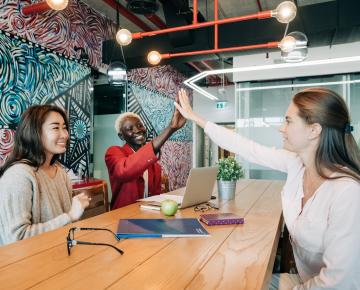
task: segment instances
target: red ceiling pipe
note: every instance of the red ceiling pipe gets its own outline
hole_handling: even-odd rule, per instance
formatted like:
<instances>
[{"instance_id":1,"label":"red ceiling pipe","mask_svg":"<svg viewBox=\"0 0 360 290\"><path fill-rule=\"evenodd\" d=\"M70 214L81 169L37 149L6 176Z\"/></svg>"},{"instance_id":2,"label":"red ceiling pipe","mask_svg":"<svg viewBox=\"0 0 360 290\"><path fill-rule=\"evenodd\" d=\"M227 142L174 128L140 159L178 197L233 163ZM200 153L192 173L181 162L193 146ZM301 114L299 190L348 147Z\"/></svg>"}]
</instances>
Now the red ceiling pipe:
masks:
<instances>
[{"instance_id":1,"label":"red ceiling pipe","mask_svg":"<svg viewBox=\"0 0 360 290\"><path fill-rule=\"evenodd\" d=\"M197 0L193 0L193 24L197 24L198 22L197 16L198 14L198 4Z\"/></svg>"},{"instance_id":2,"label":"red ceiling pipe","mask_svg":"<svg viewBox=\"0 0 360 290\"><path fill-rule=\"evenodd\" d=\"M217 21L213 21L205 22L194 24L189 25L170 28L159 30L154 31L142 32L133 33L132 35L133 39L139 39L147 36L151 36L168 33L173 32L188 30L206 27L215 25L216 24L220 25L223 24L244 21L254 19L264 19L272 17L271 14L271 10L267 10L269 11L258 12L254 14L223 19ZM110 1L108 0L103 0L106 1Z\"/></svg>"},{"instance_id":3,"label":"red ceiling pipe","mask_svg":"<svg viewBox=\"0 0 360 290\"><path fill-rule=\"evenodd\" d=\"M166 24L163 22L161 18L160 18L155 14L146 14L148 15L143 15L159 28L162 29L163 29L167 28ZM137 18L137 23L133 23L139 26L138 24L148 27L142 20L138 18L134 15L132 15L136 18L131 17L131 18L126 17L132 22ZM122 6L123 9L120 8L121 4L119 4L120 12L123 15L124 12L127 11L126 15L131 15L133 14L124 7ZM199 72L202 72L202 70L196 65L192 62L188 62L189 65ZM113 1L108 1L104 0L106 3L113 7ZM116 8L116 2L115 4L115 10ZM150 27L149 28L151 31Z\"/></svg>"},{"instance_id":4,"label":"red ceiling pipe","mask_svg":"<svg viewBox=\"0 0 360 290\"><path fill-rule=\"evenodd\" d=\"M51 9L47 3L46 1L42 1L44 2L40 2L22 7L21 10L22 14L26 16L38 13L41 13Z\"/></svg>"},{"instance_id":5,"label":"red ceiling pipe","mask_svg":"<svg viewBox=\"0 0 360 290\"><path fill-rule=\"evenodd\" d=\"M167 28L166 24L155 14L149 14L144 16L151 21L153 23L160 28L164 29ZM187 64L199 72L200 72L204 71L193 62L187 62ZM212 70L212 67L205 61L200 61L201 65L202 64L208 69ZM196 16L197 14L197 4L198 3L193 3L196 11ZM213 78L217 79L219 77L215 76L210 76L210 79ZM226 84L228 81L226 77L226 79ZM197 0L193 0L195 1L197 2Z\"/></svg>"},{"instance_id":6,"label":"red ceiling pipe","mask_svg":"<svg viewBox=\"0 0 360 290\"><path fill-rule=\"evenodd\" d=\"M129 11L123 6L119 3L118 5L114 0L102 0L114 9L116 10L118 6L119 10L119 12L125 17L143 30L146 31L152 31L152 28L135 15Z\"/></svg>"},{"instance_id":7,"label":"red ceiling pipe","mask_svg":"<svg viewBox=\"0 0 360 290\"><path fill-rule=\"evenodd\" d=\"M268 43L252 45L242 46L233 47L216 49L205 50L195 51L177 53L169 54L171 53L164 54L160 54L163 59L173 58L174 57L189 56L205 54L218 53L222 52L239 51L256 49L265 48L277 48L279 44L279 42L268 42Z\"/></svg>"},{"instance_id":8,"label":"red ceiling pipe","mask_svg":"<svg viewBox=\"0 0 360 290\"><path fill-rule=\"evenodd\" d=\"M149 19L151 21L157 26L160 28L167 28L166 24L155 14L147 15L144 16ZM189 65L197 71L200 72L202 72L202 69L197 66L194 62L187 62L188 66ZM200 62L204 64L205 62L202 61ZM158 19L156 20L155 20L155 16ZM210 69L213 69L210 67L209 65ZM155 21L153 21L154 19Z\"/></svg>"}]
</instances>

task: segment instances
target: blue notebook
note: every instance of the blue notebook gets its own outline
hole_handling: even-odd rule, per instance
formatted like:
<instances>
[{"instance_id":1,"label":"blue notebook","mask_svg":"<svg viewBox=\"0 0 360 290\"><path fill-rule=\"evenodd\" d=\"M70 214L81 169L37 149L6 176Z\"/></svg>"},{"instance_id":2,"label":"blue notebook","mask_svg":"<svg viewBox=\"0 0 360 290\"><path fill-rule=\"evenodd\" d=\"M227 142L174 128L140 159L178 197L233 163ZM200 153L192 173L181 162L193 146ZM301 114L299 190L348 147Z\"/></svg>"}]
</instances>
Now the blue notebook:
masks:
<instances>
[{"instance_id":1,"label":"blue notebook","mask_svg":"<svg viewBox=\"0 0 360 290\"><path fill-rule=\"evenodd\" d=\"M117 235L120 238L149 238L172 237L200 237L209 236L209 234L200 223L196 218L177 218L173 219L120 219L118 224Z\"/></svg>"}]
</instances>

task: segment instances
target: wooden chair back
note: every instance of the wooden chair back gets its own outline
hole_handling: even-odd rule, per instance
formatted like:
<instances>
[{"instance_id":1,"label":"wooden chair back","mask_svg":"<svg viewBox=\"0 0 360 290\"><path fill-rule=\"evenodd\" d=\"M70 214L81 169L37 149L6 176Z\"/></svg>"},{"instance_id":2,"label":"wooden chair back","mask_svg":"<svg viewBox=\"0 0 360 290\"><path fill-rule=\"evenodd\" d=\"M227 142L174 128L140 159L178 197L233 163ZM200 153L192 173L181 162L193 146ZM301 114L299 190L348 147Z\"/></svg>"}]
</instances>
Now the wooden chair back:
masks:
<instances>
[{"instance_id":1,"label":"wooden chair back","mask_svg":"<svg viewBox=\"0 0 360 290\"><path fill-rule=\"evenodd\" d=\"M98 215L103 213L109 211L109 205L108 198L107 185L105 181L104 180L101 184L93 185L86 187L73 190L73 196L74 196L83 192L90 197L91 197L91 200L89 206L85 211L81 219L84 219Z\"/></svg>"},{"instance_id":2,"label":"wooden chair back","mask_svg":"<svg viewBox=\"0 0 360 290\"><path fill-rule=\"evenodd\" d=\"M161 178L161 193L166 193L170 191L169 186L169 179L167 175L162 175Z\"/></svg>"}]
</instances>

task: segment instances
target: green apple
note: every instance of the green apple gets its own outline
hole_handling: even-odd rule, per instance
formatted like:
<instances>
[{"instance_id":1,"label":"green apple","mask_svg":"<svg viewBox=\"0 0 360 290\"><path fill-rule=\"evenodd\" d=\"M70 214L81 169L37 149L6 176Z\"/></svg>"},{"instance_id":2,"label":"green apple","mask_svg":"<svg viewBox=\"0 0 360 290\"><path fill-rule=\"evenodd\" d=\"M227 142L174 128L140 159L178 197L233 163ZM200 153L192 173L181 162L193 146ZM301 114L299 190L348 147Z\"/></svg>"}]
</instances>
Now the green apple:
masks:
<instances>
[{"instance_id":1,"label":"green apple","mask_svg":"<svg viewBox=\"0 0 360 290\"><path fill-rule=\"evenodd\" d=\"M168 199L161 202L161 211L164 215L168 216L172 216L177 212L178 206L177 202L173 200Z\"/></svg>"}]
</instances>

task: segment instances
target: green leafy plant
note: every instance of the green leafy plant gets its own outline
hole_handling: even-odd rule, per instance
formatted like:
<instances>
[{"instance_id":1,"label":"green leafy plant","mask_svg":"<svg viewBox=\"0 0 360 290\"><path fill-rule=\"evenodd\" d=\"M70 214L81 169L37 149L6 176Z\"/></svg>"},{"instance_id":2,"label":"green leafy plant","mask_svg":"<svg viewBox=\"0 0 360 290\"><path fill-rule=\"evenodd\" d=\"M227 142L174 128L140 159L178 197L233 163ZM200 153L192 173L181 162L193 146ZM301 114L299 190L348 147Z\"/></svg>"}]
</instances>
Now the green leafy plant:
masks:
<instances>
[{"instance_id":1,"label":"green leafy plant","mask_svg":"<svg viewBox=\"0 0 360 290\"><path fill-rule=\"evenodd\" d=\"M217 176L217 180L230 181L234 181L239 179L240 178L244 177L244 173L242 168L240 164L232 157L229 157L221 159L218 162L218 166L219 168Z\"/></svg>"}]
</instances>

